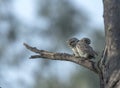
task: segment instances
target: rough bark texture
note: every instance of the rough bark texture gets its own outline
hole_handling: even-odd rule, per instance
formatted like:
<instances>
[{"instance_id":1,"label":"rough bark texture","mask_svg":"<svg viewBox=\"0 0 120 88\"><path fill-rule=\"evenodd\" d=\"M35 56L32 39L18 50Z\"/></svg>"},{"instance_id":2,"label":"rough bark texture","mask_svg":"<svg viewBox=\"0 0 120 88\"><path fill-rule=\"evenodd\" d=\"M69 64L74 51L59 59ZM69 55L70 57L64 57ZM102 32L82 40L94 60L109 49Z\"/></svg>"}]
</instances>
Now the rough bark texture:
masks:
<instances>
[{"instance_id":1,"label":"rough bark texture","mask_svg":"<svg viewBox=\"0 0 120 88\"><path fill-rule=\"evenodd\" d=\"M81 58L77 58L73 56L75 55L71 55L66 53L57 53L49 52L44 50L40 50L35 47L32 47L25 43L24 42L24 46L31 51L32 51L39 54L40 55L34 55L30 57L30 59L41 58L55 60L61 60L70 61L83 66L83 67L87 68L92 71L96 73L98 72L96 67L96 63L93 61L88 60L90 59Z\"/></svg>"},{"instance_id":2,"label":"rough bark texture","mask_svg":"<svg viewBox=\"0 0 120 88\"><path fill-rule=\"evenodd\" d=\"M104 18L105 30L106 44L104 53L103 58L102 68L100 69L102 69L104 85L104 88L120 88L120 0L103 0L104 8Z\"/></svg>"},{"instance_id":3,"label":"rough bark texture","mask_svg":"<svg viewBox=\"0 0 120 88\"><path fill-rule=\"evenodd\" d=\"M103 0L104 10L104 17L105 31L106 45L104 51L103 56L100 60L99 62L90 61L89 59L81 58L77 58L72 55L65 53L56 53L50 52L43 50L39 50L37 49L38 48L32 47L24 43L24 45L25 47L33 52L37 53L38 55L31 56L31 58L41 58L55 60L63 60L70 61L83 66L89 69L99 75L100 81L100 88L120 88L120 0Z\"/></svg>"}]
</instances>

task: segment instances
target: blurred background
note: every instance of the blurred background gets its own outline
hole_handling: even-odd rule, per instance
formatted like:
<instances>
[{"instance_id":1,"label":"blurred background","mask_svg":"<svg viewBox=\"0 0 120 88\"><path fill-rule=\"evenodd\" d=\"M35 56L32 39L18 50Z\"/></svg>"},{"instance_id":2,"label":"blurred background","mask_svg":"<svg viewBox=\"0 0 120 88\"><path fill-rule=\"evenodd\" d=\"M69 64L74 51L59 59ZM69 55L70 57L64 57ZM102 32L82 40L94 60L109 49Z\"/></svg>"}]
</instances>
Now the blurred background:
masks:
<instances>
[{"instance_id":1,"label":"blurred background","mask_svg":"<svg viewBox=\"0 0 120 88\"><path fill-rule=\"evenodd\" d=\"M101 53L104 47L104 36L103 13L103 6L101 0L0 0L0 88L99 88L99 80L97 75L83 67L78 65L71 62L63 61L55 61L40 59L29 59L30 55L33 55L34 53L27 50L23 45L24 42L39 49L42 49L54 52L64 52L72 54L71 49L67 45L66 40L72 37L82 38L83 37L89 37L92 41L92 45L97 52L99 52L99 56L101 56L100 52Z\"/></svg>"}]
</instances>

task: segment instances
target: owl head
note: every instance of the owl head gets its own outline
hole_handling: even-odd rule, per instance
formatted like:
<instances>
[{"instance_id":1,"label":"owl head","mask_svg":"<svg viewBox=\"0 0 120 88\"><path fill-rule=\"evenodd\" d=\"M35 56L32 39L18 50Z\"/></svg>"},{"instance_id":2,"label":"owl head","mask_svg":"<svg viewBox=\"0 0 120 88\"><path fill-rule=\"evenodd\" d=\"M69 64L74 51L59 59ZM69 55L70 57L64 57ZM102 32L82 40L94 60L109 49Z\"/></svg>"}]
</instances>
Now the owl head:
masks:
<instances>
[{"instance_id":1,"label":"owl head","mask_svg":"<svg viewBox=\"0 0 120 88\"><path fill-rule=\"evenodd\" d=\"M87 44L91 44L91 40L88 38L82 38L80 41Z\"/></svg>"},{"instance_id":2,"label":"owl head","mask_svg":"<svg viewBox=\"0 0 120 88\"><path fill-rule=\"evenodd\" d=\"M67 42L70 47L74 48L79 40L76 38L72 38L67 41Z\"/></svg>"}]
</instances>

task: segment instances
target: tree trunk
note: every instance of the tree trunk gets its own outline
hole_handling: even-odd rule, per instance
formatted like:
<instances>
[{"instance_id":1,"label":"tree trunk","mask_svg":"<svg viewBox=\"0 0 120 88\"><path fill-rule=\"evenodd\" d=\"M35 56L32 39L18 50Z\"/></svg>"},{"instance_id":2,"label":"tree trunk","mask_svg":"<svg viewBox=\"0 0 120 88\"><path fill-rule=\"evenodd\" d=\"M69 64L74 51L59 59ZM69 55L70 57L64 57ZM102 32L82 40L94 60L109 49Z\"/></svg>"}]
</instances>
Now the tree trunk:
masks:
<instances>
[{"instance_id":1,"label":"tree trunk","mask_svg":"<svg viewBox=\"0 0 120 88\"><path fill-rule=\"evenodd\" d=\"M77 58L72 55L65 53L55 53L43 50L40 50L35 47L32 47L24 43L24 46L31 51L37 53L37 55L34 55L29 58L41 58L55 60L63 60L70 61L83 66L94 72L99 75L100 79L100 88L120 88L120 0L103 0L104 10L104 19L105 29L105 33L106 41L105 39L106 44L103 55L102 59L100 59L100 63L99 63L89 60L89 58L86 59L81 57Z\"/></svg>"},{"instance_id":2,"label":"tree trunk","mask_svg":"<svg viewBox=\"0 0 120 88\"><path fill-rule=\"evenodd\" d=\"M101 88L120 88L120 0L103 0L104 10L104 18L105 30L106 44L105 49L103 55L102 65L101 70L102 68L102 76L100 76L104 79L100 80L103 82L103 87L101 84Z\"/></svg>"}]
</instances>

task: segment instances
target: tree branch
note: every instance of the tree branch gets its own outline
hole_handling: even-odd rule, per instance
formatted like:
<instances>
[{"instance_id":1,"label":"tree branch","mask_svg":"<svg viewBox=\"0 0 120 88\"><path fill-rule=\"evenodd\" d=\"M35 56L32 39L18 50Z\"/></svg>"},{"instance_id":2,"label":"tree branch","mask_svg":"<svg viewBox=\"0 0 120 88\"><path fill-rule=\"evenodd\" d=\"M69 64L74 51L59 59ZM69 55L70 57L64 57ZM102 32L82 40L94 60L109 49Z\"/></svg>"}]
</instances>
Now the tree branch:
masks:
<instances>
[{"instance_id":1,"label":"tree branch","mask_svg":"<svg viewBox=\"0 0 120 88\"><path fill-rule=\"evenodd\" d=\"M38 53L38 55L34 55L30 57L30 59L41 58L53 60L61 60L70 61L83 66L83 67L87 68L92 71L96 73L98 73L97 70L96 66L95 65L96 63L92 61L88 60L90 59L81 58L77 58L73 56L75 55L71 55L66 53L55 53L43 50L40 50L35 47L29 46L28 44L24 43L24 46L29 50L33 52Z\"/></svg>"}]
</instances>

